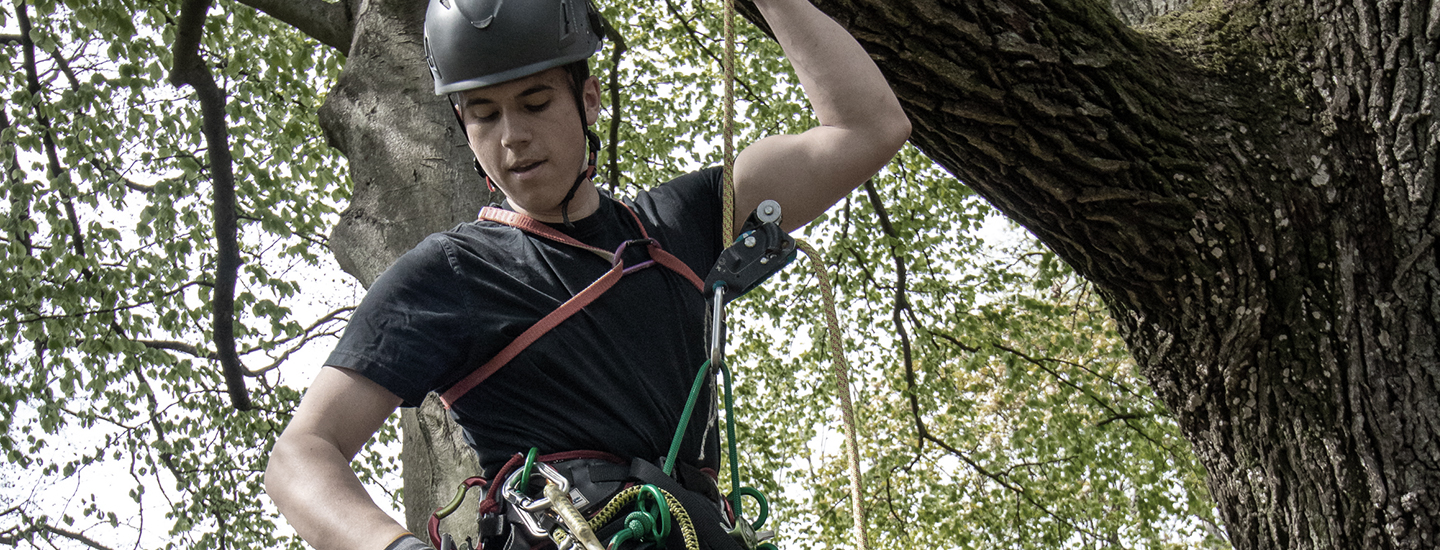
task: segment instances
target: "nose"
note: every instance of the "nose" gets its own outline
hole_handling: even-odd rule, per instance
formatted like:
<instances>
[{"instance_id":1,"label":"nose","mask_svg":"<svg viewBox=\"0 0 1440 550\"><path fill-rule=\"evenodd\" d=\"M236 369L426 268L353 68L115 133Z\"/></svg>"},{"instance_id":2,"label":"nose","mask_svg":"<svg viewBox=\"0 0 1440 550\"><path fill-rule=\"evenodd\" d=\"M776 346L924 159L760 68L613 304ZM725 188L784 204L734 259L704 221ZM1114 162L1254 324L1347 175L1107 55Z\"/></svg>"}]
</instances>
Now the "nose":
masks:
<instances>
[{"instance_id":1,"label":"nose","mask_svg":"<svg viewBox=\"0 0 1440 550\"><path fill-rule=\"evenodd\" d=\"M528 123L524 119L525 117L507 113L501 117L501 144L507 148L514 148L531 140L531 130Z\"/></svg>"}]
</instances>

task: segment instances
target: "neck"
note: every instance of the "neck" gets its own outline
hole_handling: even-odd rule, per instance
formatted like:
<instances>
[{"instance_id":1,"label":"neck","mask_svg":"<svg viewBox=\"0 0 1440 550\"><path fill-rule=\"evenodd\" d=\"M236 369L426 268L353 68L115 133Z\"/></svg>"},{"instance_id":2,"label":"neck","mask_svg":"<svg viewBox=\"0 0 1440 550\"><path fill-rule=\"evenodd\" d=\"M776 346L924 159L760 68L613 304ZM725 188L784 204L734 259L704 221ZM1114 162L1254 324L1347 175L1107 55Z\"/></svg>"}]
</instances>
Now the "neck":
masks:
<instances>
[{"instance_id":1,"label":"neck","mask_svg":"<svg viewBox=\"0 0 1440 550\"><path fill-rule=\"evenodd\" d=\"M593 215L599 207L600 197L598 190L592 181L586 178L580 185L568 206L569 217L572 222ZM538 221L549 223L562 223L564 218L559 204L550 205L546 208L530 209L511 200L510 206L516 212L530 217Z\"/></svg>"}]
</instances>

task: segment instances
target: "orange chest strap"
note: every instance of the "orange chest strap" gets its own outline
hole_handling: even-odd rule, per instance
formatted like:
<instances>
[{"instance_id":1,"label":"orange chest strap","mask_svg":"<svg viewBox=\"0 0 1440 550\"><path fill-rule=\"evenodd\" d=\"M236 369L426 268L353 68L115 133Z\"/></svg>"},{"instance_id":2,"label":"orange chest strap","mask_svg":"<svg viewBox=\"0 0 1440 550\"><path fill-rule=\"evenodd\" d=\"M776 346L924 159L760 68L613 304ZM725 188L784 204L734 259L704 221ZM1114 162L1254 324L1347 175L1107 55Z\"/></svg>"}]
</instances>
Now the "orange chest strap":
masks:
<instances>
[{"instance_id":1,"label":"orange chest strap","mask_svg":"<svg viewBox=\"0 0 1440 550\"><path fill-rule=\"evenodd\" d=\"M613 252L583 243L527 216L511 211L490 207L482 208L479 219L498 223L516 228L530 235L590 251L611 262L611 269L580 292L534 324L492 358L439 396L447 409L460 398L493 374L542 336L588 305L615 285L623 276L658 264L680 275L696 287L697 291L703 292L703 282L684 262L662 249L658 242L649 237L643 225L633 211L626 206L643 238L624 242ZM623 262L623 253L627 247L641 244L646 246L651 259L628 268Z\"/></svg>"}]
</instances>

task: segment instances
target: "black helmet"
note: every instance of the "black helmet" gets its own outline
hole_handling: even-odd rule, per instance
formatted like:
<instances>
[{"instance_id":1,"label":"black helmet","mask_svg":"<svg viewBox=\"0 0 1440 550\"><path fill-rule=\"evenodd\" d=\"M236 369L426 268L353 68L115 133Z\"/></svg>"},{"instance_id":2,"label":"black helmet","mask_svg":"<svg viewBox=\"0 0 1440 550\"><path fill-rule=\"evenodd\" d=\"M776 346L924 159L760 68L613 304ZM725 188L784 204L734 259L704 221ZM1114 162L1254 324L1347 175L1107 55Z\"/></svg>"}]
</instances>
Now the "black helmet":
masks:
<instances>
[{"instance_id":1,"label":"black helmet","mask_svg":"<svg viewBox=\"0 0 1440 550\"><path fill-rule=\"evenodd\" d=\"M601 18L587 0L430 0L424 24L425 50L438 95L478 88L519 78L588 58L601 48Z\"/></svg>"}]
</instances>

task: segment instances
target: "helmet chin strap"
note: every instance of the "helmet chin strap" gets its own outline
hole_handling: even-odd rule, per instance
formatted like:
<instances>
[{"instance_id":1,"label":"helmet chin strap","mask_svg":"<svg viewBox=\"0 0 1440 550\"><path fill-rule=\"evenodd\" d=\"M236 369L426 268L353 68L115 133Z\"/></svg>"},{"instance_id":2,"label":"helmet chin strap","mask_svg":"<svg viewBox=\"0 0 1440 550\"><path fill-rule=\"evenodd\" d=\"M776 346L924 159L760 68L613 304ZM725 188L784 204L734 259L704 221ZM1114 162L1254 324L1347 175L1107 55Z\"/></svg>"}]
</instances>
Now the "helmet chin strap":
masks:
<instances>
[{"instance_id":1,"label":"helmet chin strap","mask_svg":"<svg viewBox=\"0 0 1440 550\"><path fill-rule=\"evenodd\" d=\"M588 158L586 167L580 171L566 195L560 203L563 223L568 228L574 228L568 214L568 204L574 197L582 182L594 175L600 143L599 136L587 127L584 131Z\"/></svg>"}]
</instances>

